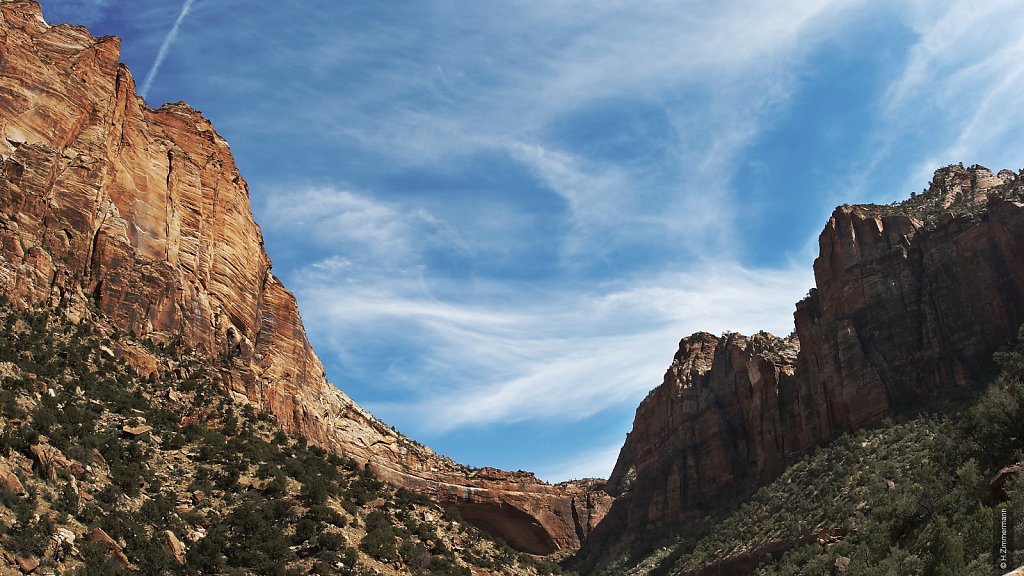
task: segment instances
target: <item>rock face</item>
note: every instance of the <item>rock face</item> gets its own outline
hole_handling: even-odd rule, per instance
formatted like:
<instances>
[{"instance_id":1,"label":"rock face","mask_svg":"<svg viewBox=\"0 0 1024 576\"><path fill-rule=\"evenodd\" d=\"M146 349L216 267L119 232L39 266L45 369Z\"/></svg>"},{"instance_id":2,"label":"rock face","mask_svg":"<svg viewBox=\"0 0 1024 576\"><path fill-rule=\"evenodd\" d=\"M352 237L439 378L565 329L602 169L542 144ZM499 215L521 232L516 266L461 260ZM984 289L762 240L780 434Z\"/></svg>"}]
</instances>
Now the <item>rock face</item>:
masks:
<instances>
[{"instance_id":1,"label":"rock face","mask_svg":"<svg viewBox=\"0 0 1024 576\"><path fill-rule=\"evenodd\" d=\"M856 428L877 421L884 414L940 390L968 386L991 373L991 355L1013 337L1024 319L1024 212L1021 195L1024 179L1004 170L997 176L985 168L953 166L937 171L927 192L896 207L842 206L834 212L819 239L820 253L813 266L817 288L796 306L795 322L802 349L797 372L806 389L824 405L817 426L822 431Z\"/></svg>"},{"instance_id":2,"label":"rock face","mask_svg":"<svg viewBox=\"0 0 1024 576\"><path fill-rule=\"evenodd\" d=\"M951 166L938 171L926 192L892 206L842 206L836 209L819 238L820 254L814 264L816 286L795 308L795 338L782 339L762 333L753 336L697 334L684 338L663 382L642 402L606 489L618 498L604 523L586 543L580 557L585 568L611 543L627 541L640 532L686 521L731 492L744 490L771 480L810 447L910 407L931 396L983 382L993 373L992 354L1011 340L1024 320L1024 177L1005 170L997 175L982 167Z\"/></svg>"},{"instance_id":3,"label":"rock face","mask_svg":"<svg viewBox=\"0 0 1024 576\"><path fill-rule=\"evenodd\" d=\"M385 479L455 504L520 549L538 553L574 548L603 513L600 495L584 496L567 486L551 486L526 475L474 473L393 432L329 383L305 335L294 297L272 273L260 231L251 216L248 187L237 171L228 145L199 112L180 102L152 110L136 95L130 71L118 63L119 41L115 37L93 38L83 27L46 25L35 1L0 1L0 291L24 303L47 303L64 308L74 318L102 319L155 342L188 344L220 359L233 394L272 414L286 430L306 436L311 442L369 464ZM594 501L586 522L576 522L578 502ZM125 357L145 368L146 358Z\"/></svg>"},{"instance_id":4,"label":"rock face","mask_svg":"<svg viewBox=\"0 0 1024 576\"><path fill-rule=\"evenodd\" d=\"M735 333L720 337L706 333L698 333L683 339L662 385L652 391L639 407L633 429L626 441L608 483L608 490L615 496L630 494L628 526L653 526L671 523L727 486L743 480L775 477L782 472L785 462L785 426L789 423L778 409L782 389L793 375L798 349L795 339L784 340L763 332L748 338Z\"/></svg>"}]
</instances>

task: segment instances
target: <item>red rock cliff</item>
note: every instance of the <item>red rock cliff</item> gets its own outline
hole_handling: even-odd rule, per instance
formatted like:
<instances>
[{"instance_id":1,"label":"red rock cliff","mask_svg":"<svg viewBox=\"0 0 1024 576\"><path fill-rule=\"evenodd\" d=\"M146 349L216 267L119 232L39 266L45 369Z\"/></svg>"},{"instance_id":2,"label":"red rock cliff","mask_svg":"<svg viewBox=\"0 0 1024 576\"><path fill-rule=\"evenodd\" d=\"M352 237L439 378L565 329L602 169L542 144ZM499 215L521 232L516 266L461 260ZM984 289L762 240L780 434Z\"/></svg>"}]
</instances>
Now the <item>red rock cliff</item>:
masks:
<instances>
[{"instance_id":1,"label":"red rock cliff","mask_svg":"<svg viewBox=\"0 0 1024 576\"><path fill-rule=\"evenodd\" d=\"M610 543L627 541L641 533L686 520L732 491L741 491L776 478L786 466L811 447L847 431L869 425L937 393L984 382L992 372L991 355L1010 340L1024 321L1024 177L1005 170L996 175L984 168L952 166L938 171L925 193L893 206L843 206L836 209L819 238L820 254L814 264L816 287L795 307L796 338L781 339L762 333L753 336L696 334L683 339L663 382L642 402L607 487L618 498L604 523L583 548L583 563L593 562Z\"/></svg>"},{"instance_id":2,"label":"red rock cliff","mask_svg":"<svg viewBox=\"0 0 1024 576\"><path fill-rule=\"evenodd\" d=\"M720 337L705 333L699 333L683 339L662 385L652 391L639 407L633 429L627 440L607 485L614 494L632 493L630 525L662 525L673 522L684 511L716 494L722 487L748 477L772 477L781 473L785 453L783 423L777 406L779 386L793 373L798 349L796 342L761 333L748 338L735 333Z\"/></svg>"},{"instance_id":3,"label":"red rock cliff","mask_svg":"<svg viewBox=\"0 0 1024 576\"><path fill-rule=\"evenodd\" d=\"M222 362L235 396L273 414L286 430L307 436L312 442L370 464L383 478L460 506L464 514L522 549L539 554L574 548L605 511L610 497L594 491L592 485L550 486L527 474L470 471L391 431L329 383L305 335L294 297L271 272L260 231L251 216L248 186L238 173L228 145L199 112L180 102L151 110L137 96L131 74L118 62L119 42L115 37L93 38L84 27L46 25L35 1L0 1L0 290L26 303L44 302L63 307L77 318L107 319L118 327L159 342L180 341L204 350Z\"/></svg>"}]
</instances>

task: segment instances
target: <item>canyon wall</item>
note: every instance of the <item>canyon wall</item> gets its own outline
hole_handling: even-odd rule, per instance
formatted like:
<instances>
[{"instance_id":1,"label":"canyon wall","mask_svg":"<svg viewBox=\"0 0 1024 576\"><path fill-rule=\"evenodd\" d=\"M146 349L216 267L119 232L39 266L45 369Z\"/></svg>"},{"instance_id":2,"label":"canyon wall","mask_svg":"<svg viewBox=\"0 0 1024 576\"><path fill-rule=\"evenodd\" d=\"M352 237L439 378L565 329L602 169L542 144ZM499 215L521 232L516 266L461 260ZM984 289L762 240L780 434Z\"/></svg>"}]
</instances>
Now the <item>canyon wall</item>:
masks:
<instances>
[{"instance_id":1,"label":"canyon wall","mask_svg":"<svg viewBox=\"0 0 1024 576\"><path fill-rule=\"evenodd\" d=\"M119 40L113 37L94 38L82 26L48 26L37 3L28 0L0 1L0 291L19 301L60 306L74 318L108 323L159 343L180 343L202 349L218 362L234 396L272 414L287 431L306 436L311 442L368 464L385 480L426 493L437 501L458 506L463 514L523 550L541 554L576 548L612 500L592 483L551 486L529 474L467 469L392 431L327 381L323 366L307 340L294 297L272 273L260 230L251 215L248 186L236 169L228 144L199 112L180 102L151 110L136 94L132 75L119 61Z\"/></svg>"},{"instance_id":2,"label":"canyon wall","mask_svg":"<svg viewBox=\"0 0 1024 576\"><path fill-rule=\"evenodd\" d=\"M696 334L683 339L663 382L639 405L633 425L606 487L617 498L608 516L580 553L582 567L592 565L612 546L699 516L732 494L740 494L779 476L782 470L813 446L941 396L985 383L993 373L992 354L1011 340L1024 320L1024 177L1006 170L996 174L982 167L952 166L939 170L924 193L894 205L841 206L834 211L819 238L820 253L814 264L816 287L795 307L795 334L785 339L762 333L753 336Z\"/></svg>"}]
</instances>

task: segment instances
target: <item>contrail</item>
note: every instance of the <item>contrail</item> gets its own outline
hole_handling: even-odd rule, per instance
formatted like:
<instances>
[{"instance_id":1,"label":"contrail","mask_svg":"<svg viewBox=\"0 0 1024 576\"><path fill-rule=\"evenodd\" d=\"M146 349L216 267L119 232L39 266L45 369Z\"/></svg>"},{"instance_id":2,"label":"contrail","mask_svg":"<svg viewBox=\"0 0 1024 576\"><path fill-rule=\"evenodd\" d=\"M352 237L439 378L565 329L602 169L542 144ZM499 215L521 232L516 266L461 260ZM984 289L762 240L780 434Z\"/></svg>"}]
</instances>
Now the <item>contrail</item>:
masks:
<instances>
[{"instance_id":1,"label":"contrail","mask_svg":"<svg viewBox=\"0 0 1024 576\"><path fill-rule=\"evenodd\" d=\"M158 71L164 60L171 45L176 38L180 25L190 10L195 0L185 0L181 10L171 29L165 38L159 50L156 58L145 78L140 94L144 99L147 94L155 78Z\"/></svg>"}]
</instances>

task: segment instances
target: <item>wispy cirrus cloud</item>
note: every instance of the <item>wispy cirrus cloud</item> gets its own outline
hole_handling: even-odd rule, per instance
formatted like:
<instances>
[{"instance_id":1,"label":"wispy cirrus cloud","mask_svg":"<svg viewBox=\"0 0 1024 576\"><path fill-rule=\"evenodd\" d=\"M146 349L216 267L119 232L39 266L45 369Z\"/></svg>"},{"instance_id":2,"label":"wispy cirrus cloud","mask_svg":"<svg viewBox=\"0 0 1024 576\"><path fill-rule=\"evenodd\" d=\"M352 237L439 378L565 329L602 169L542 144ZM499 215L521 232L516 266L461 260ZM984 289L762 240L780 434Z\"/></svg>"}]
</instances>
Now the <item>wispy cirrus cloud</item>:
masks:
<instances>
[{"instance_id":1,"label":"wispy cirrus cloud","mask_svg":"<svg viewBox=\"0 0 1024 576\"><path fill-rule=\"evenodd\" d=\"M1024 93L1024 41L1019 34L1024 18L1018 2L994 2L968 8L958 5L952 6L937 19L925 23L902 76L894 86L890 105L893 114L905 114L913 121L923 121L914 108L926 100L948 120L937 130L941 144L935 146L910 176L924 176L937 166L959 161L978 161L995 162L992 168L1018 168L1024 164L1024 145L1016 135L1024 124L1024 114L1019 105L1020 96Z\"/></svg>"},{"instance_id":2,"label":"wispy cirrus cloud","mask_svg":"<svg viewBox=\"0 0 1024 576\"><path fill-rule=\"evenodd\" d=\"M741 3L654 3L639 7L609 1L578 6L521 1L499 7L483 4L469 7L430 3L413 9L407 20L381 18L339 40L331 27L309 29L302 41L285 47L270 40L255 62L289 80L282 89L266 90L258 107L303 102L296 112L304 121L263 115L258 122L268 134L290 134L304 126L315 126L324 148L356 149L395 170L426 169L504 156L538 178L551 194L566 200L566 231L561 237L567 264L604 258L606 250L579 250L580 245L635 250L656 241L673 243L691 254L736 249L734 168L746 148L799 83L801 62L838 27L846 24L866 1L836 0L826 2ZM218 90L245 89L253 72L243 69L213 78ZM295 70L306 70L309 78L353 78L339 94L331 81L294 83ZM366 54L375 54L373 66L362 65Z\"/></svg>"},{"instance_id":3,"label":"wispy cirrus cloud","mask_svg":"<svg viewBox=\"0 0 1024 576\"><path fill-rule=\"evenodd\" d=\"M378 413L404 423L415 419L417 432L439 434L456 428L548 419L579 420L631 399L652 388L672 357L679 336L700 330L714 331L771 329L785 334L792 330L791 315L794 302L810 287L810 272L796 267L784 270L756 270L729 264L705 263L700 272L667 274L584 289L519 290L506 286L445 285L444 279L419 278L402 281L393 277L341 291L338 277L311 271L296 284L311 329L323 341L333 342L326 351L344 359L354 358L348 346L361 346L369 335L396 343L412 339L402 371L391 374L391 385L402 391L401 401L383 401L370 405Z\"/></svg>"},{"instance_id":4,"label":"wispy cirrus cloud","mask_svg":"<svg viewBox=\"0 0 1024 576\"><path fill-rule=\"evenodd\" d=\"M427 266L431 254L439 251L452 255L482 249L469 245L463 231L434 216L428 207L392 202L341 186L308 186L282 190L270 195L255 209L266 216L264 228L269 234L280 235L300 234L302 241L283 263L296 257L302 261L296 270L309 277L324 279L344 277L353 282L364 277L400 277L407 274L417 274ZM344 271L344 276L330 276Z\"/></svg>"},{"instance_id":5,"label":"wispy cirrus cloud","mask_svg":"<svg viewBox=\"0 0 1024 576\"><path fill-rule=\"evenodd\" d=\"M262 211L274 217L267 219L266 229L300 231L306 243L330 249L349 260L367 259L392 265L414 260L419 246L413 237L425 221L423 217L403 212L400 207L343 188L327 187L312 187L280 192L269 197Z\"/></svg>"},{"instance_id":6,"label":"wispy cirrus cloud","mask_svg":"<svg viewBox=\"0 0 1024 576\"><path fill-rule=\"evenodd\" d=\"M986 163L993 169L1021 167L1024 145L1016 135L1024 125L1024 114L1017 102L1024 91L1024 42L1018 32L1024 24L1024 14L1015 0L1003 0L978 4L952 1L928 2L914 0L892 6L893 16L911 32L910 42L890 77L880 78L885 86L877 104L877 113L865 131L875 143L869 156L855 169L848 185L833 197L835 202L864 201L890 201L904 196L908 190L920 190L926 185L935 169L951 163ZM899 171L898 179L884 181L892 171Z\"/></svg>"}]
</instances>

